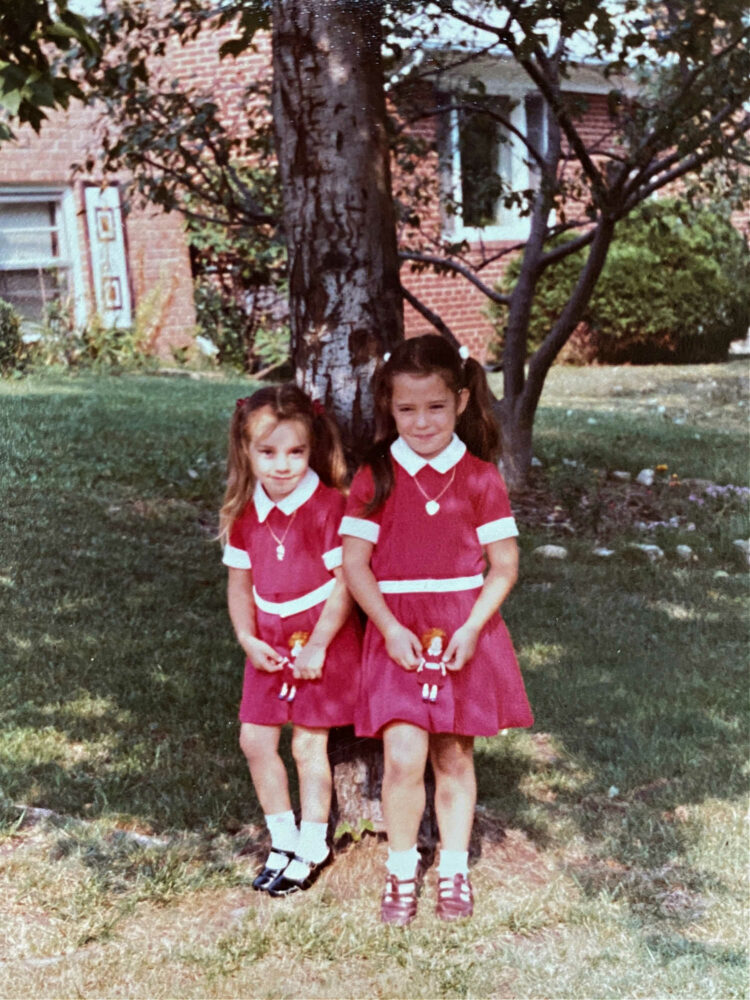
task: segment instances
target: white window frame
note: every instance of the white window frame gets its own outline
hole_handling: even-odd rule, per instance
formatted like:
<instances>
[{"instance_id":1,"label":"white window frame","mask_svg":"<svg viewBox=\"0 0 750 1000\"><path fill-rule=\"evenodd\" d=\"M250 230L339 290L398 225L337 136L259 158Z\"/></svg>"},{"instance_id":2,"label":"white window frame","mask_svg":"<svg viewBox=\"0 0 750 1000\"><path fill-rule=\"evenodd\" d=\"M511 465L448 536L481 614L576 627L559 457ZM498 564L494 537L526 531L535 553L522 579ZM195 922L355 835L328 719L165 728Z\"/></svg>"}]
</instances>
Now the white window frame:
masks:
<instances>
[{"instance_id":1,"label":"white window frame","mask_svg":"<svg viewBox=\"0 0 750 1000\"><path fill-rule=\"evenodd\" d=\"M528 216L521 216L516 208L504 208L499 198L496 223L481 227L464 225L461 212L462 194L462 179L460 141L460 117L457 108L450 111L449 130L450 171L449 190L457 209L454 215L446 218L445 235L453 241L465 240L471 243L527 239L530 231L530 220ZM533 186L532 177L528 162L531 155L528 148L519 135L512 131L508 131L506 141L498 145L498 160L505 155L510 162L510 171L501 172L499 161L497 166L498 174L516 191L528 189ZM509 99L511 103L510 124L524 136L528 135L526 97L538 93L533 90L509 89L488 93L488 98ZM538 151L543 154L547 144L547 115L542 114L542 149Z\"/></svg>"},{"instance_id":2,"label":"white window frame","mask_svg":"<svg viewBox=\"0 0 750 1000\"><path fill-rule=\"evenodd\" d=\"M60 243L60 252L57 258L32 262L25 261L15 265L4 265L0 267L1 271L28 270L38 266L47 269L55 268L67 271L70 276L70 290L72 295L74 323L78 326L84 326L87 316L84 278L77 229L77 216L73 189L66 187L8 186L0 186L0 204L25 204L55 201L60 207L61 226L58 234Z\"/></svg>"}]
</instances>

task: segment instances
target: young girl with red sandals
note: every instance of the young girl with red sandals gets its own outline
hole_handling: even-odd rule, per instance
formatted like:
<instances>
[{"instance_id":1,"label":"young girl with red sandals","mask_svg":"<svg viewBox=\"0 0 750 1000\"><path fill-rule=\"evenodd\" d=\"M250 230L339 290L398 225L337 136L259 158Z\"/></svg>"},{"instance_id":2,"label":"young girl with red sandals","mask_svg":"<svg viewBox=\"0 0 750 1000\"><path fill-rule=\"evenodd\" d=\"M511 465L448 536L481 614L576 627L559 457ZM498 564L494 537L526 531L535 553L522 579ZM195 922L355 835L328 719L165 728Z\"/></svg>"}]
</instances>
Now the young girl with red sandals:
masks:
<instances>
[{"instance_id":1,"label":"young girl with red sandals","mask_svg":"<svg viewBox=\"0 0 750 1000\"><path fill-rule=\"evenodd\" d=\"M330 417L293 383L265 388L237 402L230 426L227 488L221 514L220 536L225 543L223 562L228 566L228 608L236 636L247 657L240 710L240 742L271 837L271 852L253 883L254 888L278 897L309 888L330 857L327 834L333 782L326 750L330 727L352 725L361 653L361 629L343 578L341 543L337 533L346 502L340 490L346 471L336 426ZM291 805L287 773L278 749L282 725L292 722L292 753L299 776L301 823L298 831Z\"/></svg>"},{"instance_id":2,"label":"young girl with red sandals","mask_svg":"<svg viewBox=\"0 0 750 1000\"><path fill-rule=\"evenodd\" d=\"M473 895L468 869L468 852L476 798L473 746L475 736L493 736L502 728L531 726L533 720L508 632L498 611L517 577L517 531L501 475L492 461L499 444L484 369L438 336L427 335L402 342L375 375L376 439L366 461L353 481L342 526L345 577L350 590L368 616L363 653L360 700L355 721L358 735L382 737L384 745L383 807L389 845L386 882L381 901L381 918L384 923L406 925L416 914L420 878L417 834L425 804L424 770L429 757L435 773L435 803L441 846L438 864L437 916L448 921L473 914Z\"/></svg>"}]
</instances>

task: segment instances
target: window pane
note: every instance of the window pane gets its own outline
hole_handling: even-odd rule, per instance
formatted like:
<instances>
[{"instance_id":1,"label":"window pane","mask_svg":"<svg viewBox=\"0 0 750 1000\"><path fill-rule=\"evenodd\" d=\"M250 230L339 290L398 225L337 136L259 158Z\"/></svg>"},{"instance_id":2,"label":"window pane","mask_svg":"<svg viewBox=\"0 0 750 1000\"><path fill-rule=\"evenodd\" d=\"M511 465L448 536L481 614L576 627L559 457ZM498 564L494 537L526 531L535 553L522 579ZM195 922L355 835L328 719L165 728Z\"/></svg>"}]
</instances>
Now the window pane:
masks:
<instances>
[{"instance_id":1,"label":"window pane","mask_svg":"<svg viewBox=\"0 0 750 1000\"><path fill-rule=\"evenodd\" d=\"M47 202L10 203L0 204L0 267L28 264L44 265L58 259L60 255L60 244L57 219L58 209L54 201Z\"/></svg>"},{"instance_id":2,"label":"window pane","mask_svg":"<svg viewBox=\"0 0 750 1000\"><path fill-rule=\"evenodd\" d=\"M11 304L18 312L22 319L28 322L40 323L44 321L46 306L59 299L67 296L69 292L67 272L63 269L43 270L20 270L0 271L0 298Z\"/></svg>"},{"instance_id":3,"label":"window pane","mask_svg":"<svg viewBox=\"0 0 750 1000\"><path fill-rule=\"evenodd\" d=\"M542 157L546 152L546 125L545 118L546 106L541 94L537 93L526 94L525 102L526 120L526 134L530 144ZM541 173L539 164L527 150L527 157L529 164L530 186L536 189L539 184Z\"/></svg>"},{"instance_id":4,"label":"window pane","mask_svg":"<svg viewBox=\"0 0 750 1000\"><path fill-rule=\"evenodd\" d=\"M460 149L463 223L469 226L484 226L493 222L496 214L496 203L500 188L498 174L499 137L497 123L482 111L463 114L460 129Z\"/></svg>"},{"instance_id":5,"label":"window pane","mask_svg":"<svg viewBox=\"0 0 750 1000\"><path fill-rule=\"evenodd\" d=\"M463 222L465 226L480 227L494 224L498 221L500 212L499 199L504 185L510 182L510 148L503 126L491 115L479 110L466 112L461 115L459 130ZM510 109L508 98L491 98L493 112L507 117ZM472 98L472 103L477 104L476 98Z\"/></svg>"}]
</instances>

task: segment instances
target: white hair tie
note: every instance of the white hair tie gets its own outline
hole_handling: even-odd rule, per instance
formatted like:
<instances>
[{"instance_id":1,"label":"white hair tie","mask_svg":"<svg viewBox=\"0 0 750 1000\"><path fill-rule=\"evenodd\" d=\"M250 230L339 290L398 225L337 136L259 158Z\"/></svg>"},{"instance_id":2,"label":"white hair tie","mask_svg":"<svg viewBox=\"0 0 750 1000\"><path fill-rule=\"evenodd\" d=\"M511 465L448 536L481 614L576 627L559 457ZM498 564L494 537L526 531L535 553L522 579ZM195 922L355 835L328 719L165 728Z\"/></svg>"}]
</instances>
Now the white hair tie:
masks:
<instances>
[{"instance_id":1,"label":"white hair tie","mask_svg":"<svg viewBox=\"0 0 750 1000\"><path fill-rule=\"evenodd\" d=\"M470 353L469 348L462 344L458 351L459 355L464 362L470 357Z\"/></svg>"}]
</instances>

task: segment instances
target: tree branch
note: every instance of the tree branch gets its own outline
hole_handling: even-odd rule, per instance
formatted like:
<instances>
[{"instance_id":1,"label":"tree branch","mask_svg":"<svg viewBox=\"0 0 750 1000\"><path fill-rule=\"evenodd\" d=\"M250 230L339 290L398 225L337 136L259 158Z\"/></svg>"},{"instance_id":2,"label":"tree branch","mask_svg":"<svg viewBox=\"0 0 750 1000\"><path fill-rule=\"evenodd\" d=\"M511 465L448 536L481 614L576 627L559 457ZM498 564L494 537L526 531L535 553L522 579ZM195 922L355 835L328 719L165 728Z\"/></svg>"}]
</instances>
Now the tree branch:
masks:
<instances>
[{"instance_id":1,"label":"tree branch","mask_svg":"<svg viewBox=\"0 0 750 1000\"><path fill-rule=\"evenodd\" d=\"M483 282L467 267L449 258L445 258L409 251L400 251L398 255L401 260L409 260L429 265L439 269L448 269L460 274L473 284L489 298L500 305L509 303L509 297L497 292Z\"/></svg>"},{"instance_id":2,"label":"tree branch","mask_svg":"<svg viewBox=\"0 0 750 1000\"><path fill-rule=\"evenodd\" d=\"M401 289L404 299L418 312L443 336L456 348L460 347L460 343L455 335L439 316L422 303L415 295L402 284Z\"/></svg>"}]
</instances>

